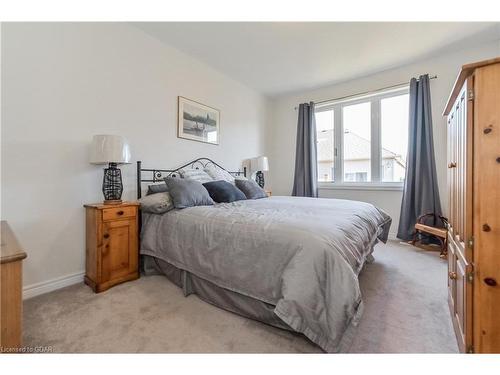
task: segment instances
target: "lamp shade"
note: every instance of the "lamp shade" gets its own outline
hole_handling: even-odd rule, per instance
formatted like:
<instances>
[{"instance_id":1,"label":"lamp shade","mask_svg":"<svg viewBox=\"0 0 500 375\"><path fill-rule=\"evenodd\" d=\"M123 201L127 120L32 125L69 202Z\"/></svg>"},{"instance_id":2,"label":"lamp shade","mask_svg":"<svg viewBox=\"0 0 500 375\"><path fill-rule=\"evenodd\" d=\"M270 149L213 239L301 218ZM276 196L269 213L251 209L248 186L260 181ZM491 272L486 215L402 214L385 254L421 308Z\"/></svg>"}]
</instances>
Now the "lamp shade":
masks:
<instances>
[{"instance_id":1,"label":"lamp shade","mask_svg":"<svg viewBox=\"0 0 500 375\"><path fill-rule=\"evenodd\" d=\"M269 169L268 158L265 156L262 156L251 159L251 169L254 171L268 171Z\"/></svg>"},{"instance_id":2,"label":"lamp shade","mask_svg":"<svg viewBox=\"0 0 500 375\"><path fill-rule=\"evenodd\" d=\"M90 164L106 164L110 163L125 164L130 163L131 156L130 149L127 139L121 136L115 135L94 135L93 137L90 154Z\"/></svg>"}]
</instances>

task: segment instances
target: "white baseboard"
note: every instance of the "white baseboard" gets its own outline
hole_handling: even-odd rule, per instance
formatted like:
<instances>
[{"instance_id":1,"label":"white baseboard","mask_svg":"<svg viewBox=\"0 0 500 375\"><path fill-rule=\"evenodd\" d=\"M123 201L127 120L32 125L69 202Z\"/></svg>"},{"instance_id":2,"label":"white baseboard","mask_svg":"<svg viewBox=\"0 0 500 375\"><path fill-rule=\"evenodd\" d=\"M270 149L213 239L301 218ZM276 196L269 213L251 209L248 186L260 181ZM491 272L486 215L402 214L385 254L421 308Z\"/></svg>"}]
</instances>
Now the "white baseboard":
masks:
<instances>
[{"instance_id":1,"label":"white baseboard","mask_svg":"<svg viewBox=\"0 0 500 375\"><path fill-rule=\"evenodd\" d=\"M68 286L82 282L84 278L85 272L81 271L76 273L60 277L26 286L23 289L23 299L27 299L43 294L62 288Z\"/></svg>"}]
</instances>

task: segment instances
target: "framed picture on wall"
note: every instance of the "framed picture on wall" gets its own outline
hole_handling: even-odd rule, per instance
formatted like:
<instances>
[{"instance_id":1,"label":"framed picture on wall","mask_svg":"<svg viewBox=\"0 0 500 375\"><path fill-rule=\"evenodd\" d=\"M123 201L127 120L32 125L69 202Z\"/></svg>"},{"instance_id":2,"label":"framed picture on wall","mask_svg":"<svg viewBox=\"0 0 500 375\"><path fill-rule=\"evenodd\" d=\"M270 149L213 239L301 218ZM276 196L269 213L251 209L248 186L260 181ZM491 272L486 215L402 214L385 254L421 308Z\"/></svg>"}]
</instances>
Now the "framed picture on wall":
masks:
<instances>
[{"instance_id":1,"label":"framed picture on wall","mask_svg":"<svg viewBox=\"0 0 500 375\"><path fill-rule=\"evenodd\" d=\"M220 111L216 109L181 96L178 96L178 137L217 145L219 144Z\"/></svg>"}]
</instances>

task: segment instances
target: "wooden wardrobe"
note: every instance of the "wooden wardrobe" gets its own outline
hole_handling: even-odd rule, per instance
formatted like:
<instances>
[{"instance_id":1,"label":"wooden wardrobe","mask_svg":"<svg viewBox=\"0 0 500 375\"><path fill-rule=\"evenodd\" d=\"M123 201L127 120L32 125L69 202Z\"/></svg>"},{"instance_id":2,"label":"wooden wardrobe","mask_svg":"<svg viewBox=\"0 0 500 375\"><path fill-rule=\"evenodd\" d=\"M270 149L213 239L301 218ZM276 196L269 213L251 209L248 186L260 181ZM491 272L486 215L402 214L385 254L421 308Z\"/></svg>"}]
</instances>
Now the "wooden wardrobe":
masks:
<instances>
[{"instance_id":1,"label":"wooden wardrobe","mask_svg":"<svg viewBox=\"0 0 500 375\"><path fill-rule=\"evenodd\" d=\"M500 58L464 65L459 74L443 114L447 117L448 150L447 148L449 220L448 235L448 297L450 310L460 352L477 353L500 353Z\"/></svg>"}]
</instances>

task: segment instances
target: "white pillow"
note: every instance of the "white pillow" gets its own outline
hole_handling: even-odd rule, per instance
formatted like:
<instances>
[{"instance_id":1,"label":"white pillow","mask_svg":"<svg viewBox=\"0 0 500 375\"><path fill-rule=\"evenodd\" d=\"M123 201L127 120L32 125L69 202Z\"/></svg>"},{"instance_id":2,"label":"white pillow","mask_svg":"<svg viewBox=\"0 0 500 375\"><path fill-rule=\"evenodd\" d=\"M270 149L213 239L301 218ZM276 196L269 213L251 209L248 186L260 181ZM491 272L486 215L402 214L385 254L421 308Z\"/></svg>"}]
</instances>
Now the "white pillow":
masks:
<instances>
[{"instance_id":1,"label":"white pillow","mask_svg":"<svg viewBox=\"0 0 500 375\"><path fill-rule=\"evenodd\" d=\"M195 180L201 183L203 183L213 181L212 177L204 171L200 169L196 169L192 168L194 169L183 169L179 170L179 174L183 177L182 178Z\"/></svg>"},{"instance_id":2,"label":"white pillow","mask_svg":"<svg viewBox=\"0 0 500 375\"><path fill-rule=\"evenodd\" d=\"M203 170L214 180L221 180L229 182L233 184L235 183L235 177L226 171L217 167L211 165L207 167Z\"/></svg>"}]
</instances>

